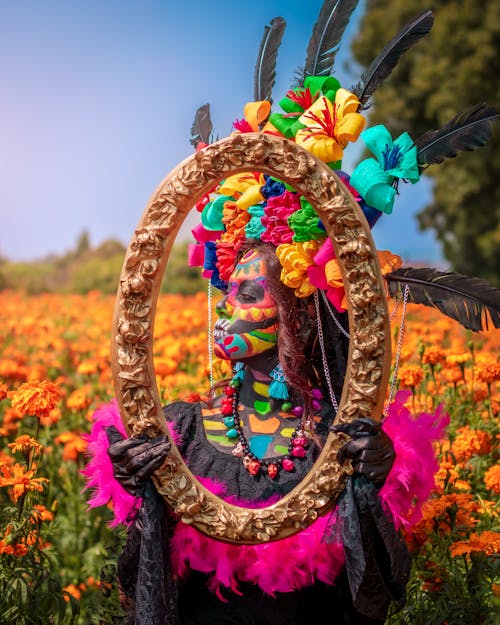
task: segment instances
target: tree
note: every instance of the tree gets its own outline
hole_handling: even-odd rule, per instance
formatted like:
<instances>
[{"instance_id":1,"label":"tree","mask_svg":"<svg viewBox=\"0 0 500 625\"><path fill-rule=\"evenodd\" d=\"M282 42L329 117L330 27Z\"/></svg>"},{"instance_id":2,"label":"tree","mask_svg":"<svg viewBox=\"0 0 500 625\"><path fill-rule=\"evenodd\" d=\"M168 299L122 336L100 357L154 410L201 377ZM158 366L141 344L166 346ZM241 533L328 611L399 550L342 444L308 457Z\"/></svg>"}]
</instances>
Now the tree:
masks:
<instances>
[{"instance_id":1,"label":"tree","mask_svg":"<svg viewBox=\"0 0 500 625\"><path fill-rule=\"evenodd\" d=\"M406 23L420 12L432 7L435 20L431 32L403 56L392 74L375 93L369 115L370 125L384 123L395 136L405 130L415 139L427 131L441 127L457 113L483 101L498 108L500 99L500 3L496 0L434 0L431 7L420 0L367 0L366 10L352 48L354 59L363 66L367 66L390 38ZM493 135L486 146L472 152L462 153L455 158L430 167L425 174L433 179L434 200L418 215L421 229L434 229L443 247L443 254L455 271L484 278L495 284L500 284L500 162L500 121L493 125Z\"/></svg>"}]
</instances>

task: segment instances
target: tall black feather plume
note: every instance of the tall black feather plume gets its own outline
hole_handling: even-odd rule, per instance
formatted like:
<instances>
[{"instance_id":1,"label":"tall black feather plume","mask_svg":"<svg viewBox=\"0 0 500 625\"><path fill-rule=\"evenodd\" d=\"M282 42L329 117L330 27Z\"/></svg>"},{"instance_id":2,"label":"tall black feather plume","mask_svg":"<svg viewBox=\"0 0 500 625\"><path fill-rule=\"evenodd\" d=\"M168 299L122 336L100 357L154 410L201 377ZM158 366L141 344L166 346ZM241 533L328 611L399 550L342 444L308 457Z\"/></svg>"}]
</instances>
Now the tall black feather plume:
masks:
<instances>
[{"instance_id":1,"label":"tall black feather plume","mask_svg":"<svg viewBox=\"0 0 500 625\"><path fill-rule=\"evenodd\" d=\"M270 25L265 26L263 37L261 42L254 73L254 101L269 100L272 104L272 90L275 82L276 72L276 64L278 51L285 30L286 24L285 20L280 17L276 17L271 20Z\"/></svg>"},{"instance_id":2,"label":"tall black feather plume","mask_svg":"<svg viewBox=\"0 0 500 625\"><path fill-rule=\"evenodd\" d=\"M492 122L498 119L499 115L495 108L484 103L480 103L471 109L461 112L440 129L427 132L415 141L417 149L417 161L421 170L429 165L442 163L446 158L452 158L462 151L470 151L485 145L492 133Z\"/></svg>"},{"instance_id":3,"label":"tall black feather plume","mask_svg":"<svg viewBox=\"0 0 500 625\"><path fill-rule=\"evenodd\" d=\"M489 329L491 322L495 328L500 328L500 290L484 280L453 272L442 272L432 268L414 268L410 267L399 269L385 275L390 296L395 297L404 293L405 285L408 285L408 301L414 303L436 308L449 317L457 321L466 328L475 331Z\"/></svg>"},{"instance_id":4,"label":"tall black feather plume","mask_svg":"<svg viewBox=\"0 0 500 625\"><path fill-rule=\"evenodd\" d=\"M341 39L352 13L358 4L358 0L325 0L319 14L309 41L304 67L295 72L295 86L301 86L306 76L330 76Z\"/></svg>"},{"instance_id":5,"label":"tall black feather plume","mask_svg":"<svg viewBox=\"0 0 500 625\"><path fill-rule=\"evenodd\" d=\"M374 92L390 74L396 66L403 54L429 32L433 25L434 18L431 11L427 10L414 18L402 28L394 38L389 41L380 53L372 62L362 75L360 80L351 90L357 97L360 102L358 110L362 110L368 108L370 99Z\"/></svg>"},{"instance_id":6,"label":"tall black feather plume","mask_svg":"<svg viewBox=\"0 0 500 625\"><path fill-rule=\"evenodd\" d=\"M201 142L208 144L212 142L212 123L210 115L210 106L208 102L198 108L195 114L195 117L191 129L190 143L195 147Z\"/></svg>"}]
</instances>

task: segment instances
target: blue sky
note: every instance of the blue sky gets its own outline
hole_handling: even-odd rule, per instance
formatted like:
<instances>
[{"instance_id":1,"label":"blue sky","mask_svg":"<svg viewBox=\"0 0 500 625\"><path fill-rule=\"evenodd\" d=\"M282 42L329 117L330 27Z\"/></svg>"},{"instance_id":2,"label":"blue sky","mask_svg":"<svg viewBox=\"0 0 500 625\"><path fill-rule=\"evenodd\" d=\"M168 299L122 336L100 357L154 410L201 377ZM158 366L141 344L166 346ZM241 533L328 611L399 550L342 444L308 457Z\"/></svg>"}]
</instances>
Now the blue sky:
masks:
<instances>
[{"instance_id":1,"label":"blue sky","mask_svg":"<svg viewBox=\"0 0 500 625\"><path fill-rule=\"evenodd\" d=\"M224 0L210 2L167 0L97 0L75 1L3 0L0 4L0 196L0 255L13 260L32 260L71 249L82 230L87 230L94 246L111 236L127 244L154 189L178 163L192 153L189 137L195 110L209 101L215 136L226 137L235 118L241 118L244 104L253 99L253 70L264 26L279 14L288 23L278 57L277 78L273 94L275 102L288 91L294 70L303 63L309 38L323 0L256 0L246 3ZM401 254L405 261L425 261L444 265L432 233L419 233L414 215L430 198L430 185L423 180L416 185L403 185L393 215L381 219L372 231L377 247ZM338 51L334 73L348 89L358 80L359 72L349 73L346 67L349 57L348 44L364 6L360 1ZM345 151L344 168L350 172L357 148ZM186 238L194 222L187 219L180 233Z\"/></svg>"}]
</instances>

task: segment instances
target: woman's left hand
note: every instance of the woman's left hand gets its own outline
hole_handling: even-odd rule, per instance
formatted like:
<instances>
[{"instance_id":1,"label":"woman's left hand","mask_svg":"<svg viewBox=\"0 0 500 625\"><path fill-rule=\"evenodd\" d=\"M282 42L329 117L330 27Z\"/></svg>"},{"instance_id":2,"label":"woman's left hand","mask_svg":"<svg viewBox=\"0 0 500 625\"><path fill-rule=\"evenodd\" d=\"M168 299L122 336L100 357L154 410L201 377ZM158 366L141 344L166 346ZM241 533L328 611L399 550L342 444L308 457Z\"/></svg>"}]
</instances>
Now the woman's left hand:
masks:
<instances>
[{"instance_id":1,"label":"woman's left hand","mask_svg":"<svg viewBox=\"0 0 500 625\"><path fill-rule=\"evenodd\" d=\"M354 471L369 478L378 489L382 487L391 469L396 457L392 440L381 428L380 424L370 418L361 418L348 423L332 425L330 430L334 432L342 432L353 438L339 449L338 460L342 463L351 458Z\"/></svg>"}]
</instances>

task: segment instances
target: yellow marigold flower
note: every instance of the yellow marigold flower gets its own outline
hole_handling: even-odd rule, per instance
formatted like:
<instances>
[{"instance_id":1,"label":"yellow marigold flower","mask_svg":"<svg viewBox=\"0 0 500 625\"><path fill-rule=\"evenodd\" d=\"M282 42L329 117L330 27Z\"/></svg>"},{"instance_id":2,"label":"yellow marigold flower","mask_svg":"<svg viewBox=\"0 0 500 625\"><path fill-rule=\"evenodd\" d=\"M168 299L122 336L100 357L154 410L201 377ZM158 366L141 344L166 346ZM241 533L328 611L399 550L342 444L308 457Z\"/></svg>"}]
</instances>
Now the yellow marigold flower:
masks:
<instances>
[{"instance_id":1,"label":"yellow marigold flower","mask_svg":"<svg viewBox=\"0 0 500 625\"><path fill-rule=\"evenodd\" d=\"M490 467L490 468L485 471L484 478L484 482L488 490L489 490L496 494L500 494L500 463Z\"/></svg>"},{"instance_id":2,"label":"yellow marigold flower","mask_svg":"<svg viewBox=\"0 0 500 625\"><path fill-rule=\"evenodd\" d=\"M410 365L400 369L399 378L400 384L404 387L410 388L414 388L418 386L422 381L424 376L423 371L420 366L414 366Z\"/></svg>"},{"instance_id":3,"label":"yellow marigold flower","mask_svg":"<svg viewBox=\"0 0 500 625\"><path fill-rule=\"evenodd\" d=\"M15 502L29 491L34 491L43 492L43 484L50 482L47 478L43 477L34 478L35 470L32 469L27 471L21 464L17 463L11 467L4 465L0 467L1 476L0 477L0 487L6 486L12 488L12 497Z\"/></svg>"},{"instance_id":4,"label":"yellow marigold flower","mask_svg":"<svg viewBox=\"0 0 500 625\"><path fill-rule=\"evenodd\" d=\"M14 442L8 444L8 447L12 449L13 452L20 452L24 454L28 453L32 449L36 451L40 451L42 449L42 445L35 439L27 435L21 435L16 438Z\"/></svg>"},{"instance_id":5,"label":"yellow marigold flower","mask_svg":"<svg viewBox=\"0 0 500 625\"><path fill-rule=\"evenodd\" d=\"M446 362L451 365L462 365L471 360L471 354L468 352L463 352L458 354L450 354L446 356Z\"/></svg>"},{"instance_id":6,"label":"yellow marigold flower","mask_svg":"<svg viewBox=\"0 0 500 625\"><path fill-rule=\"evenodd\" d=\"M490 384L496 381L500 380L500 363L495 362L479 367L477 374L478 380L487 384Z\"/></svg>"},{"instance_id":7,"label":"yellow marigold flower","mask_svg":"<svg viewBox=\"0 0 500 625\"><path fill-rule=\"evenodd\" d=\"M91 375L97 373L98 369L97 364L94 360L88 359L81 361L77 368L77 373L84 375Z\"/></svg>"},{"instance_id":8,"label":"yellow marigold flower","mask_svg":"<svg viewBox=\"0 0 500 625\"><path fill-rule=\"evenodd\" d=\"M468 540L464 541L458 541L452 544L450 548L450 553L452 556L467 555L474 551L484 552L487 555L491 555L500 553L500 532L489 531L485 531L481 534L475 533L471 533Z\"/></svg>"},{"instance_id":9,"label":"yellow marigold flower","mask_svg":"<svg viewBox=\"0 0 500 625\"><path fill-rule=\"evenodd\" d=\"M458 462L462 462L468 460L474 455L483 455L491 452L491 446L492 438L490 434L482 430L477 429L473 429L468 426L465 426L458 429L458 433L451 446L451 450Z\"/></svg>"},{"instance_id":10,"label":"yellow marigold flower","mask_svg":"<svg viewBox=\"0 0 500 625\"><path fill-rule=\"evenodd\" d=\"M39 417L47 415L56 405L61 396L60 389L53 383L45 380L36 382L25 382L15 391L11 395L12 400L11 403L13 408L20 413Z\"/></svg>"}]
</instances>

